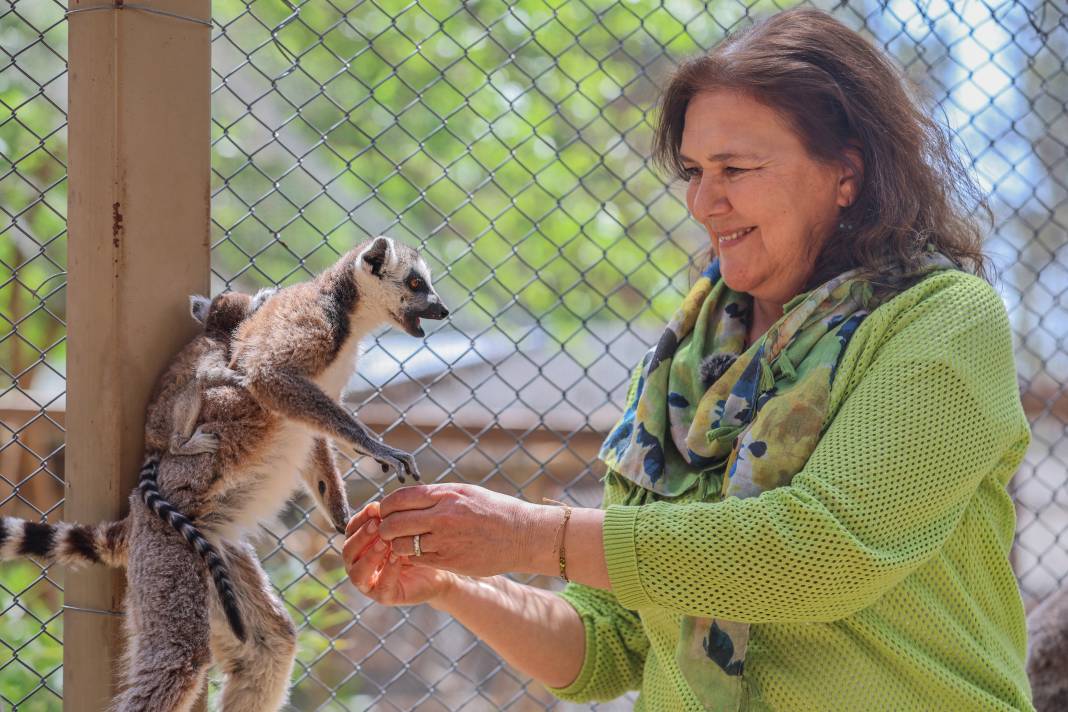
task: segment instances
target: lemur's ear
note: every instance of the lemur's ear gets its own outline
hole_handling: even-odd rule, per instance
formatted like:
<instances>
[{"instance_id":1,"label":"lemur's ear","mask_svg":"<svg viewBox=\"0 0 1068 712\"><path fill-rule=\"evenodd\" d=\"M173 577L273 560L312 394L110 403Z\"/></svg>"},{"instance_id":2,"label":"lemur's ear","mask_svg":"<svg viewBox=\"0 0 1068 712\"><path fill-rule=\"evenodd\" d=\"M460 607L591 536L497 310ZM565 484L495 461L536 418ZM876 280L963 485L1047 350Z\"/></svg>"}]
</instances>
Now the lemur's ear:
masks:
<instances>
[{"instance_id":1,"label":"lemur's ear","mask_svg":"<svg viewBox=\"0 0 1068 712\"><path fill-rule=\"evenodd\" d=\"M280 289L277 287L268 287L258 290L252 298L248 313L251 314L258 310L269 298Z\"/></svg>"},{"instance_id":2,"label":"lemur's ear","mask_svg":"<svg viewBox=\"0 0 1068 712\"><path fill-rule=\"evenodd\" d=\"M201 324L205 324L211 304L211 300L201 295L190 295L189 299L190 311L193 318Z\"/></svg>"},{"instance_id":3,"label":"lemur's ear","mask_svg":"<svg viewBox=\"0 0 1068 712\"><path fill-rule=\"evenodd\" d=\"M393 262L394 256L394 248L392 239L382 236L375 238L372 244L360 254L360 263L363 269L375 276L381 276L383 267Z\"/></svg>"}]
</instances>

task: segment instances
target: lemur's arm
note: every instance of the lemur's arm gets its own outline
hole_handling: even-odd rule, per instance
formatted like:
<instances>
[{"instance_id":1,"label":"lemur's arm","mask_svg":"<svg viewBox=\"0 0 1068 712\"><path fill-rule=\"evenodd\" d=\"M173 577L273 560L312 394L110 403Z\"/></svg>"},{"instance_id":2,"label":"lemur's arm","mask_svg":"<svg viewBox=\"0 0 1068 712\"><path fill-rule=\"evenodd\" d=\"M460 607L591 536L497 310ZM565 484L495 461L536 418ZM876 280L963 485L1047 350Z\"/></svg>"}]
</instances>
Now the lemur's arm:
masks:
<instances>
[{"instance_id":1,"label":"lemur's arm","mask_svg":"<svg viewBox=\"0 0 1068 712\"><path fill-rule=\"evenodd\" d=\"M312 426L324 435L350 443L358 453L372 457L386 470L390 467L396 468L399 479L404 482L404 472L419 480L419 474L414 459L410 454L377 441L367 429L320 389L317 385L303 375L279 369L272 371L269 375L260 373L250 374L246 377L245 386L249 391L265 408Z\"/></svg>"}]
</instances>

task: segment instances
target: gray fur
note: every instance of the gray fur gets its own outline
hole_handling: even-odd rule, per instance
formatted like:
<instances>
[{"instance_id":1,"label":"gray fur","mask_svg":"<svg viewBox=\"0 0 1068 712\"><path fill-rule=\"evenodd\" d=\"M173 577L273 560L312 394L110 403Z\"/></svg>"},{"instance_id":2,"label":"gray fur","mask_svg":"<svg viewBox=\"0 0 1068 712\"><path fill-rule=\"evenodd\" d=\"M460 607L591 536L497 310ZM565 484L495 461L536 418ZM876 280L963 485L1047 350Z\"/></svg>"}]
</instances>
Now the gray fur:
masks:
<instances>
[{"instance_id":1,"label":"gray fur","mask_svg":"<svg viewBox=\"0 0 1068 712\"><path fill-rule=\"evenodd\" d=\"M405 473L419 478L413 457L377 441L368 430L337 403L341 389L355 365L357 342L381 324L393 323L415 336L422 336L420 318L442 319L449 313L431 286L428 268L415 250L382 236L347 253L332 267L312 281L282 289L240 327L235 337L231 367L243 373L245 386L266 409L287 419L313 428L320 436L346 440L361 454L374 458L386 470L393 468L403 482ZM412 288L415 280L419 289Z\"/></svg>"},{"instance_id":2,"label":"gray fur","mask_svg":"<svg viewBox=\"0 0 1068 712\"><path fill-rule=\"evenodd\" d=\"M212 456L163 457L158 480L176 509L194 519L205 534L219 544L234 580L234 590L249 633L248 641L241 645L225 626L225 612L215 596L208 597L211 647L227 678L223 693L224 711L276 710L285 702L295 651L295 631L244 538L258 530L260 522L274 515L297 483L303 482L341 532L350 516L343 486L327 436L343 437L383 464L417 475L411 456L382 444L337 404L341 389L354 368L360 340L373 329L393 322L411 333L419 327L419 318L442 318L448 313L430 287L426 266L415 251L382 238L349 253L316 279L278 291L241 325L234 337L230 367L239 373L241 386L226 384L204 390L200 410L201 429L218 437L219 447ZM189 621L187 630L156 631L143 639L155 647L157 636L169 659L180 657L182 664L168 668L169 679L164 691L175 701L201 677L202 659L178 645L184 639L200 640L205 626L197 616ZM362 257L372 246L379 261L373 268ZM194 583L197 578L171 570L167 576ZM404 281L415 269L422 284ZM423 286L419 294L408 287Z\"/></svg>"},{"instance_id":3,"label":"gray fur","mask_svg":"<svg viewBox=\"0 0 1068 712\"><path fill-rule=\"evenodd\" d=\"M200 390L199 431L216 436L219 448L211 455L162 458L158 481L175 508L197 522L198 528L218 546L231 573L238 604L248 631L248 641L240 644L227 627L225 612L216 596L207 596L212 654L226 675L222 709L229 711L276 710L285 702L296 646L296 633L244 538L258 530L259 523L275 514L293 488L302 482L341 532L350 514L328 437L342 437L381 463L416 475L411 456L382 444L337 404L341 389L354 369L359 343L373 328L392 323L420 335L419 318L442 318L448 313L430 286L428 269L415 251L382 237L349 253L316 279L271 293L234 333L229 368L240 374L236 385L225 372L217 385ZM186 625L140 637L153 648L140 657L156 661L156 644L180 664L167 668L167 681L156 681L176 705L183 700L181 691L197 686L203 664L198 651L181 648L183 640L202 640L204 625L197 616ZM206 589L207 579L170 571L167 575ZM373 248L374 266L362 258ZM167 564L189 566L176 559Z\"/></svg>"},{"instance_id":4,"label":"gray fur","mask_svg":"<svg viewBox=\"0 0 1068 712\"><path fill-rule=\"evenodd\" d=\"M1062 712L1068 709L1068 587L1064 587L1049 597L1028 615L1029 646L1027 668L1033 694L1033 703L1037 712Z\"/></svg>"},{"instance_id":5,"label":"gray fur","mask_svg":"<svg viewBox=\"0 0 1068 712\"><path fill-rule=\"evenodd\" d=\"M288 686L296 653L297 631L265 574L251 546L244 543L226 546L226 555L243 600L243 609L248 611L249 625L256 633L247 644L239 645L226 632L222 611L213 599L210 609L212 624L211 648L215 659L222 661L221 667L226 678L221 707L225 711L261 710L270 711L280 709L288 696Z\"/></svg>"},{"instance_id":6,"label":"gray fur","mask_svg":"<svg viewBox=\"0 0 1068 712\"><path fill-rule=\"evenodd\" d=\"M445 318L447 311L431 288L425 263L414 250L382 237L349 252L315 280L251 298L259 308L233 331L218 333L233 353L228 363L218 358L219 349L196 340L174 360L159 382L146 418L146 450L160 454L157 479L162 501L184 517L175 526L169 509L153 511L135 491L125 524L124 549L110 558L129 560L126 627L129 639L120 694L113 706L114 712L185 712L193 704L211 659L226 673L222 709L228 712L270 712L284 705L296 648L296 632L245 539L277 513L294 488L303 483L340 532L350 516L342 479L327 438L342 437L385 466L417 475L412 457L380 442L336 403L354 367L360 340L374 329L390 323L421 336L420 318ZM187 523L213 548L228 571L248 635L244 643L233 636L219 598L211 594L206 561L182 537L191 535ZM211 446L188 456L175 452L175 433L189 437L178 445ZM17 543L3 519L0 554ZM205 335L213 330L210 307L205 320Z\"/></svg>"}]
</instances>

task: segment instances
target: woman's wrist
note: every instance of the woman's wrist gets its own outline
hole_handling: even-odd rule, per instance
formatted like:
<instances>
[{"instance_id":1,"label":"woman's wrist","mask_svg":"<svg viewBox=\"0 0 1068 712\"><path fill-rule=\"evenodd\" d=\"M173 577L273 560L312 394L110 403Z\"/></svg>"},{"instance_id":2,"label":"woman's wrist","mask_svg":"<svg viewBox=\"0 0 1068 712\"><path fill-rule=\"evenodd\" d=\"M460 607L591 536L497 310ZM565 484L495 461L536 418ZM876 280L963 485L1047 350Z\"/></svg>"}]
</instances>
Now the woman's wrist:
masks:
<instances>
[{"instance_id":1,"label":"woman's wrist","mask_svg":"<svg viewBox=\"0 0 1068 712\"><path fill-rule=\"evenodd\" d=\"M440 590L432 597L426 601L427 605L439 611L447 613L451 613L457 597L462 594L462 587L464 583L464 579L468 579L469 577L459 575L452 572L440 570L441 578Z\"/></svg>"},{"instance_id":2,"label":"woman's wrist","mask_svg":"<svg viewBox=\"0 0 1068 712\"><path fill-rule=\"evenodd\" d=\"M517 572L549 576L556 576L560 575L559 560L560 540L565 517L565 508L561 506L530 504L530 510L527 518L523 540L520 544L521 565L517 568Z\"/></svg>"},{"instance_id":3,"label":"woman's wrist","mask_svg":"<svg viewBox=\"0 0 1068 712\"><path fill-rule=\"evenodd\" d=\"M567 578L593 587L605 589L610 588L604 553L602 528L605 514L602 509L529 504L530 509L524 529L526 533L519 545L517 572L556 577L560 577L565 567Z\"/></svg>"}]
</instances>

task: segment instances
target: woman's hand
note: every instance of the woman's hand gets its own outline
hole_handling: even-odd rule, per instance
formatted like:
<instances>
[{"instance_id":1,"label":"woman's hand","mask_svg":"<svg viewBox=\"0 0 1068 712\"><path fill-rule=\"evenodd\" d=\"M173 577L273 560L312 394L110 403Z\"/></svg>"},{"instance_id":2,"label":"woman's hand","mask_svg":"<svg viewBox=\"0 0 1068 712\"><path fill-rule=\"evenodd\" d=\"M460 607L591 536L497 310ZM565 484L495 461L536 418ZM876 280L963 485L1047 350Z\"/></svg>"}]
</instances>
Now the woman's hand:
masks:
<instances>
[{"instance_id":1,"label":"woman's hand","mask_svg":"<svg viewBox=\"0 0 1068 712\"><path fill-rule=\"evenodd\" d=\"M446 571L412 565L407 556L400 556L392 552L390 546L378 536L380 502L372 502L350 520L346 529L347 538L343 548L343 558L349 578L360 591L377 602L386 605L407 606L427 602L432 603L446 591L452 582L453 575Z\"/></svg>"},{"instance_id":2,"label":"woman's hand","mask_svg":"<svg viewBox=\"0 0 1068 712\"><path fill-rule=\"evenodd\" d=\"M419 568L434 567L468 575L482 577L509 572L538 573L554 570L554 536L562 522L561 510L540 506L475 485L447 483L400 488L387 496L380 503L381 524L377 535L391 544L394 553L406 557ZM420 536L420 555L416 557L414 535Z\"/></svg>"}]
</instances>

